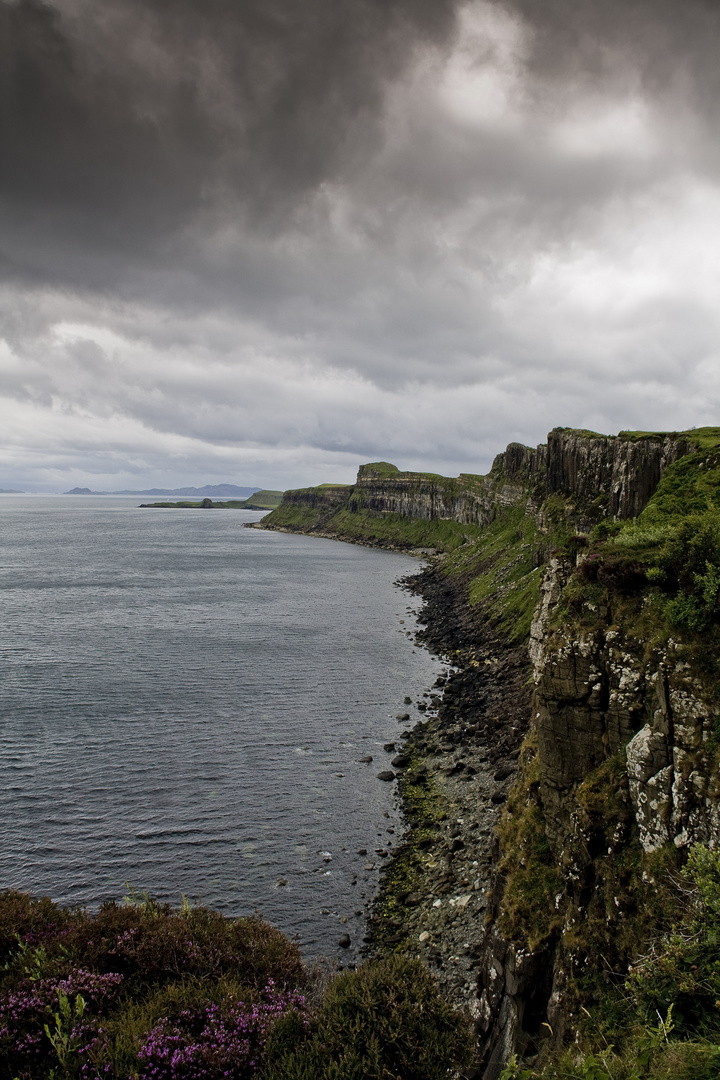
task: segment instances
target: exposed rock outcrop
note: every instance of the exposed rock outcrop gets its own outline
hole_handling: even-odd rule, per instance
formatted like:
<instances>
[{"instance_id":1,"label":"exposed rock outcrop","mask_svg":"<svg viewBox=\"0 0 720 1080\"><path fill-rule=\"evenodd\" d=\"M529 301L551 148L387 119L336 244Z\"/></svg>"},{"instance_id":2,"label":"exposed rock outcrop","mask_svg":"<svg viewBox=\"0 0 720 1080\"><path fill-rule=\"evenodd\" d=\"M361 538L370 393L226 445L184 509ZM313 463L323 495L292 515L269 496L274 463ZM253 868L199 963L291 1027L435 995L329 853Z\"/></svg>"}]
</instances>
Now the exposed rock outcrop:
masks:
<instances>
[{"instance_id":1,"label":"exposed rock outcrop","mask_svg":"<svg viewBox=\"0 0 720 1080\"><path fill-rule=\"evenodd\" d=\"M548 842L566 883L555 904L566 912L564 928L555 940L530 953L505 940L494 921L485 935L481 973L480 1031L486 1037L483 1080L495 1080L509 1055L523 1052L537 1034L539 1013L560 1038L574 1022L565 999L565 985L570 962L563 938L567 931L576 939L594 877L593 860L621 850L636 832L644 852L652 853L671 841L678 849L699 841L714 849L720 842L720 782L713 710L704 688L674 642L648 653L645 642L628 636L619 625L576 634L552 620L570 569L569 561L554 559L547 567L531 635L530 649L535 687L533 710L540 762L540 799ZM600 765L619 753L625 758L627 779L616 793L621 808L608 851L597 851L597 840L577 796L579 788ZM500 910L503 882L495 880L494 908Z\"/></svg>"},{"instance_id":2,"label":"exposed rock outcrop","mask_svg":"<svg viewBox=\"0 0 720 1080\"><path fill-rule=\"evenodd\" d=\"M345 509L355 513L390 514L428 521L453 521L461 525L488 526L505 507L526 505L529 513L535 513L543 529L549 522L540 509L546 496L559 495L573 499L573 515L578 527L586 528L602 518L625 519L639 514L653 494L666 467L689 451L688 439L673 433L655 436L606 436L560 428L549 433L547 443L532 448L511 442L503 453L497 455L488 475L460 474L456 479L428 473L403 472L385 461L360 466L354 486L331 485L285 492L279 513L264 520L263 527L272 529L289 507L317 510L317 521L311 524L307 521L279 526L304 531L318 531L328 526L332 536L332 513Z\"/></svg>"},{"instance_id":3,"label":"exposed rock outcrop","mask_svg":"<svg viewBox=\"0 0 720 1080\"><path fill-rule=\"evenodd\" d=\"M511 480L504 472L490 473L487 477L462 474L456 479L411 472L389 471L394 467L383 464L383 472L371 464L359 468L356 485L348 501L350 511L369 510L382 513L395 513L405 517L429 520L452 520L462 524L489 525L500 507L513 505L527 498L526 476L518 474Z\"/></svg>"},{"instance_id":4,"label":"exposed rock outcrop","mask_svg":"<svg viewBox=\"0 0 720 1080\"><path fill-rule=\"evenodd\" d=\"M545 482L547 495L558 493L573 497L582 502L599 504L608 518L629 519L641 513L656 489L665 468L690 450L687 439L673 433L639 437L603 436L559 428L548 433Z\"/></svg>"}]
</instances>

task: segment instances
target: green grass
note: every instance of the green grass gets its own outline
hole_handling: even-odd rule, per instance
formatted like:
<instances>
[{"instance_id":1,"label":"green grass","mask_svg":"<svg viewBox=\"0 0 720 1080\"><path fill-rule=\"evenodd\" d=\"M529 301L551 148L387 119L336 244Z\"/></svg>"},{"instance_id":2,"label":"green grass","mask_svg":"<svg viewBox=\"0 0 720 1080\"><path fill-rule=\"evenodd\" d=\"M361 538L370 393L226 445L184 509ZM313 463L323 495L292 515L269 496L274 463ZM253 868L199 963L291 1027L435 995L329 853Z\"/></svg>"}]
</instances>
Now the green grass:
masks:
<instances>
[{"instance_id":1,"label":"green grass","mask_svg":"<svg viewBox=\"0 0 720 1080\"><path fill-rule=\"evenodd\" d=\"M362 466L360 472L364 475L380 478L395 478L401 471L393 464L383 461L369 463Z\"/></svg>"},{"instance_id":2,"label":"green grass","mask_svg":"<svg viewBox=\"0 0 720 1080\"><path fill-rule=\"evenodd\" d=\"M501 512L490 525L483 529L475 542L449 556L442 567L447 574L467 578L469 600L495 621L513 644L520 644L528 638L533 615L537 602L542 571L536 567L538 552L538 531L534 518L526 516L524 506L520 505Z\"/></svg>"},{"instance_id":3,"label":"green grass","mask_svg":"<svg viewBox=\"0 0 720 1080\"><path fill-rule=\"evenodd\" d=\"M283 492L274 490L262 490L255 493L243 502L244 509L273 509L279 505L283 496Z\"/></svg>"},{"instance_id":4,"label":"green grass","mask_svg":"<svg viewBox=\"0 0 720 1080\"><path fill-rule=\"evenodd\" d=\"M302 532L309 532L318 526L318 509L312 505L287 503L284 502L263 519L263 525L276 528L281 528Z\"/></svg>"},{"instance_id":5,"label":"green grass","mask_svg":"<svg viewBox=\"0 0 720 1080\"><path fill-rule=\"evenodd\" d=\"M326 524L341 539L354 539L409 550L416 548L429 547L441 552L452 551L480 535L482 530L479 526L463 525L451 520L429 520L405 517L395 513L380 513L376 511L340 509Z\"/></svg>"}]
</instances>

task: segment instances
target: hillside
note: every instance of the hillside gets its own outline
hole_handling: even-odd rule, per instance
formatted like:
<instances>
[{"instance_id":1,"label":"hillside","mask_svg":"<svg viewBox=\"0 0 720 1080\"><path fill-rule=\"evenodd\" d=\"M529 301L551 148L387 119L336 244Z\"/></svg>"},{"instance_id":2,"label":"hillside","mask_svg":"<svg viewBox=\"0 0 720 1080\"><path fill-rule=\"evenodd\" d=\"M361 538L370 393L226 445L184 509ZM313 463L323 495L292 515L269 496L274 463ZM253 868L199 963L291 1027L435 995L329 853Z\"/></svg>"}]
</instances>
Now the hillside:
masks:
<instances>
[{"instance_id":1,"label":"hillside","mask_svg":"<svg viewBox=\"0 0 720 1080\"><path fill-rule=\"evenodd\" d=\"M460 819L477 817L490 798L492 771L509 773L492 797L502 806L485 849L459 828L461 846L490 852L491 898L463 928L478 980L465 1000L475 1018L480 1047L475 1076L568 1077L650 1077L717 1076L720 1042L719 866L714 853L720 826L720 665L720 428L673 433L624 432L614 436L558 428L535 450L511 444L486 476L447 477L401 472L387 462L363 466L351 488L331 486L286 493L280 506L261 525L410 550L431 548L441 555L416 585L428 599L428 634L440 639L456 667L443 695L409 735L398 776L412 826L404 855L411 893L388 873L376 920L377 950L407 951L433 959L448 973L441 940L451 924L432 923L435 900L463 886L452 862L453 836L443 832L443 803ZM533 691L522 725L501 720L502 695L491 696L489 669L500 647L521 650ZM506 768L492 764L492 753L504 739ZM492 685L501 687L513 665L505 658ZM413 940L402 927L438 926ZM408 894L424 915L401 908ZM481 664L485 682L471 682Z\"/></svg>"}]
</instances>

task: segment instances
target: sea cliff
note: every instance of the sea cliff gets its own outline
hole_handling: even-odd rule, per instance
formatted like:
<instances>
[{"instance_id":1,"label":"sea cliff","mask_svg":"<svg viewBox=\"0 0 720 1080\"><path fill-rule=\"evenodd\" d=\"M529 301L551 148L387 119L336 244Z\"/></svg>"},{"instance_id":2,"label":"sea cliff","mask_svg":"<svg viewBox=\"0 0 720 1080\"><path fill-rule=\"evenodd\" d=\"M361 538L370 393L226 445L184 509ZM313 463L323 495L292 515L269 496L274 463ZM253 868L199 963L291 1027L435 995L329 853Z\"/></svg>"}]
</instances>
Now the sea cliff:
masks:
<instances>
[{"instance_id":1,"label":"sea cliff","mask_svg":"<svg viewBox=\"0 0 720 1080\"><path fill-rule=\"evenodd\" d=\"M424 715L407 735L397 772L410 824L405 846L389 869L374 919L371 949L411 952L425 959L475 1019L479 1051L470 1077L584 1075L603 1046L608 1076L631 1076L629 1061L651 1037L642 1017L676 1007L675 1037L690 1063L714 1017L690 1023L682 963L658 990L648 956L661 955L675 932L683 942L699 932L686 897L698 884L698 851L716 849L720 825L720 603L720 428L674 433L623 432L615 436L558 428L536 449L511 443L485 476L411 473L381 461L361 467L355 485L289 492L261 525L438 555L412 586L426 598L426 636L453 661L452 675L421 710ZM650 1076L663 1047L660 1035L639 1076Z\"/></svg>"}]
</instances>

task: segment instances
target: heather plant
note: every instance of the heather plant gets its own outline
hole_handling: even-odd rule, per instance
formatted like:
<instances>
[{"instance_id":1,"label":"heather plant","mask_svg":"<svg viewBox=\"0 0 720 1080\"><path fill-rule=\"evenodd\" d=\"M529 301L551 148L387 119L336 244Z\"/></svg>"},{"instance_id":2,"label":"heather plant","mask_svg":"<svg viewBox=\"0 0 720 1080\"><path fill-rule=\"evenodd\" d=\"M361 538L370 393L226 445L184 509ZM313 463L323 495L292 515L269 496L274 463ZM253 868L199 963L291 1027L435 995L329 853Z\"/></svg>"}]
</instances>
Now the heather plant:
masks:
<instances>
[{"instance_id":1,"label":"heather plant","mask_svg":"<svg viewBox=\"0 0 720 1080\"><path fill-rule=\"evenodd\" d=\"M262 1061L264 1048L269 1032L277 1022L291 1014L302 1030L309 1025L305 1013L305 1000L296 990L287 994L277 990L272 982L264 988L262 1001L251 1005L240 1002L227 1009L211 1003L202 1009L183 1011L175 1022L163 1017L153 1028L137 1054L141 1064L139 1076L142 1080L213 1080L223 1078L242 1080L254 1076Z\"/></svg>"},{"instance_id":2,"label":"heather plant","mask_svg":"<svg viewBox=\"0 0 720 1080\"><path fill-rule=\"evenodd\" d=\"M10 891L0 894L0 1077L10 1080L288 1080L368 1080L401 1075L404 1080L437 1080L468 1054L469 1038L464 1022L442 1001L427 971L418 962L402 957L370 962L329 982L322 995L312 986L296 945L258 917L231 920L202 907L183 905L179 911L141 896L124 905L106 904L96 913L60 909L49 900L36 900ZM318 1003L311 1012L303 995L308 987Z\"/></svg>"},{"instance_id":3,"label":"heather plant","mask_svg":"<svg viewBox=\"0 0 720 1080\"><path fill-rule=\"evenodd\" d=\"M16 990L5 993L0 1000L0 1060L13 1070L12 1075L66 1077L85 1075L96 1059L104 1034L99 1019L113 1008L122 979L120 974L99 975L80 968L71 971L66 978L24 979Z\"/></svg>"}]
</instances>

